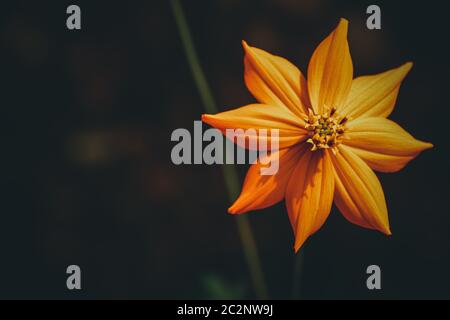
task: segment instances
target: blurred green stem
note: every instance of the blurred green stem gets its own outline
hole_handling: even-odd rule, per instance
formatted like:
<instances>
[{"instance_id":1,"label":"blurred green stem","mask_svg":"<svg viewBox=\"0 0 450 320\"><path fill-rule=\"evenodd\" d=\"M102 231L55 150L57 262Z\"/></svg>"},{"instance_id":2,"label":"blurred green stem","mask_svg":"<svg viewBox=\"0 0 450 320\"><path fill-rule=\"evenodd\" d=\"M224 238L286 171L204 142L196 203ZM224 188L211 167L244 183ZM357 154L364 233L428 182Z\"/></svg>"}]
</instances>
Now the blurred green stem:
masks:
<instances>
[{"instance_id":1,"label":"blurred green stem","mask_svg":"<svg viewBox=\"0 0 450 320\"><path fill-rule=\"evenodd\" d=\"M199 62L184 13L179 0L171 0L172 8L188 62L203 103L206 113L218 113L214 100ZM239 233L245 256L250 272L256 296L260 299L267 299L268 295L261 266L252 230L248 220L246 216L237 216L236 219ZM224 177L230 200L234 201L239 194L239 184L237 174L234 168L227 165L222 166Z\"/></svg>"},{"instance_id":2,"label":"blurred green stem","mask_svg":"<svg viewBox=\"0 0 450 320\"><path fill-rule=\"evenodd\" d=\"M303 267L304 251L303 247L294 257L294 262L292 290L292 297L293 299L297 299L301 298L300 292L301 284L301 275Z\"/></svg>"}]
</instances>

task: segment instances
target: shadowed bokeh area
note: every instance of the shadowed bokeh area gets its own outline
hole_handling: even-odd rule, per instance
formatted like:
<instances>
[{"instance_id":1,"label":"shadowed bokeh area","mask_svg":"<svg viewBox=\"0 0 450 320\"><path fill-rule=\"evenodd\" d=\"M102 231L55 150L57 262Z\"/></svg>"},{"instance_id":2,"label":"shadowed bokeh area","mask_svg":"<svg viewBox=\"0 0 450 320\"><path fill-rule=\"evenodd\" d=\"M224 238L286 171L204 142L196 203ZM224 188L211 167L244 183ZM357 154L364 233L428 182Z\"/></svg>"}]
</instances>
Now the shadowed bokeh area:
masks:
<instances>
[{"instance_id":1,"label":"shadowed bokeh area","mask_svg":"<svg viewBox=\"0 0 450 320\"><path fill-rule=\"evenodd\" d=\"M234 218L225 212L230 204L220 166L194 165L175 166L171 161L171 132L177 128L186 128L193 132L193 120L199 120L204 110L184 53L169 2L163 1L17 1L2 7L0 23L3 161L1 181L4 189L0 219L0 298L255 298ZM254 102L244 84L242 38L257 47L287 58L305 72L310 56L317 45L336 25L341 16L349 20L349 42L356 76L382 72L408 61L414 61L414 67L403 83L392 118L416 137L434 144L435 148L422 154L398 174L379 174L386 196L393 235L389 237L348 223L334 207L325 226L305 243L300 289L300 298L450 298L450 236L448 140L450 53L445 42L448 32L447 12L441 2L431 1L416 5L409 1L378 1L382 11L382 30L370 31L365 26L367 1L295 0L250 1L224 0L212 1L182 0L183 6L203 68L219 109L226 110ZM248 214L256 239L271 298L291 298L294 262L293 237L284 202L273 207ZM82 31L69 31L66 27L66 7L74 2L82 9ZM382 291L369 291L366 287L366 267L372 264L380 265L382 272ZM66 290L66 266L78 264L82 270L82 291ZM242 183L247 167L240 164L237 168Z\"/></svg>"}]
</instances>

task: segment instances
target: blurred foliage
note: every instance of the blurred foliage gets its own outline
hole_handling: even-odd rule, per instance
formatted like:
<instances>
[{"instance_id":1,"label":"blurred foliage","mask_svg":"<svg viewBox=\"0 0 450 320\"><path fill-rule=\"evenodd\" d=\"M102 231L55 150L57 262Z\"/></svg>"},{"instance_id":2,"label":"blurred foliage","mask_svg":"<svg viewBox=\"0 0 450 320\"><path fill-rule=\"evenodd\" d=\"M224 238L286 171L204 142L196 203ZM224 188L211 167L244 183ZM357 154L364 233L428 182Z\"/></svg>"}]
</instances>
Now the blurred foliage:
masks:
<instances>
[{"instance_id":1,"label":"blurred foliage","mask_svg":"<svg viewBox=\"0 0 450 320\"><path fill-rule=\"evenodd\" d=\"M248 290L243 284L234 284L226 280L219 275L211 273L204 276L202 280L203 285L205 292L205 298L210 299L231 300L235 299L236 300L247 298Z\"/></svg>"}]
</instances>

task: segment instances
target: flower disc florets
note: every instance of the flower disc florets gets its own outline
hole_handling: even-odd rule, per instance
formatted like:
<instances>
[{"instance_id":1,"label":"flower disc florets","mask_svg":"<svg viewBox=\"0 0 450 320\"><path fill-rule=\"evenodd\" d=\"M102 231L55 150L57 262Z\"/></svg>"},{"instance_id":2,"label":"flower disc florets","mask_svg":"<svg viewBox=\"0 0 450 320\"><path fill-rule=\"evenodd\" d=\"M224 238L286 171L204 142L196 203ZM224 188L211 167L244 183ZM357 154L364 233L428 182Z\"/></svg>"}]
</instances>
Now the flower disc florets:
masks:
<instances>
[{"instance_id":1,"label":"flower disc florets","mask_svg":"<svg viewBox=\"0 0 450 320\"><path fill-rule=\"evenodd\" d=\"M341 141L347 119L346 117L342 117L337 114L335 107L330 110L326 110L323 114L316 115L310 108L309 111L308 119L305 119L306 123L305 127L308 131L309 137L306 142L313 144L311 150L313 151L321 149L326 149L335 147Z\"/></svg>"}]
</instances>

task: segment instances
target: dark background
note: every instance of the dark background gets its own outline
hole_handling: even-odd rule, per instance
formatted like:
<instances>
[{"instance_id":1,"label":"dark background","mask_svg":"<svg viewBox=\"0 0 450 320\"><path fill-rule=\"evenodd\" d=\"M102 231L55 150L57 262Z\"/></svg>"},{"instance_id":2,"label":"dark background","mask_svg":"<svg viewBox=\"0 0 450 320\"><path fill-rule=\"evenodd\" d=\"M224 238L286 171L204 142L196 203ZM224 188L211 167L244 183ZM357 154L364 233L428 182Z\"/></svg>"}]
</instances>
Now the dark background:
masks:
<instances>
[{"instance_id":1,"label":"dark background","mask_svg":"<svg viewBox=\"0 0 450 320\"><path fill-rule=\"evenodd\" d=\"M170 161L171 131L181 127L192 130L193 120L199 120L203 107L184 54L169 1L13 1L2 5L0 16L1 66L2 174L0 178L3 187L0 223L0 298L255 298L233 216L227 214L228 200L220 166L175 166ZM317 44L336 27L339 17L349 18L349 41L356 76L384 71L408 61L414 61L414 67L402 85L395 110L391 117L416 137L434 144L435 148L422 154L398 174L379 174L386 196L393 235L389 237L348 223L335 208L323 228L305 243L301 298L450 298L449 167L449 87L448 12L441 1L387 1L383 2L312 0L243 1L233 0L204 1L182 0L183 5L203 67L220 111L254 102L243 82L243 52L240 41L245 38L250 44L287 58L305 72L310 57ZM255 234L271 298L291 298L293 260L292 235L284 203L248 215ZM382 31L371 31L365 28L366 9L369 4L379 4L382 11ZM73 3L80 5L82 12L82 31L66 30L66 7ZM373 292L366 289L366 266L378 264L382 271L382 290ZM76 264L82 268L82 291L66 290L66 266ZM247 166L238 166L241 182Z\"/></svg>"}]
</instances>

